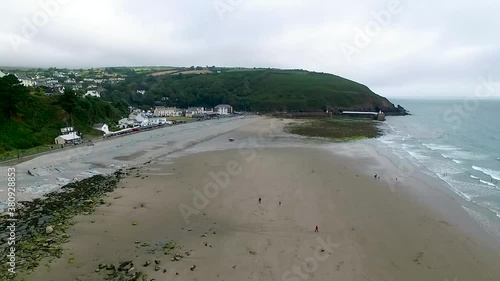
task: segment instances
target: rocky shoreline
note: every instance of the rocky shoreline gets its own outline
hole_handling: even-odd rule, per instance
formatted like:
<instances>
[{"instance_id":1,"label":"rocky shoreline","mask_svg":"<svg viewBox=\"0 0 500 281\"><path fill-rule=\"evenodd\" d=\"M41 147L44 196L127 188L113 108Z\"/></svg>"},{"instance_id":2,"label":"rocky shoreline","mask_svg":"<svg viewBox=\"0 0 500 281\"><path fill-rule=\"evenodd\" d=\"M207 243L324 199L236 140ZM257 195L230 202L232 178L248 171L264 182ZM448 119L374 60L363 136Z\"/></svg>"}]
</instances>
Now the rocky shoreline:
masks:
<instances>
[{"instance_id":1,"label":"rocky shoreline","mask_svg":"<svg viewBox=\"0 0 500 281\"><path fill-rule=\"evenodd\" d=\"M121 177L127 173L121 169L110 176L98 175L77 182L71 183L63 187L60 192L49 193L45 198L31 201L19 202L15 216L15 245L9 245L10 232L6 231L0 234L0 253L2 257L0 268L0 280L9 280L13 275L7 270L11 267L9 257L11 246L15 246L15 275L32 271L37 267L44 258L59 257L63 254L62 244L66 243L70 237L65 231L74 224L72 219L77 215L87 215L93 212L98 205L108 204L102 198L105 194L113 191ZM9 214L3 214L0 221L0 228L7 230L11 222L11 218Z\"/></svg>"}]
</instances>

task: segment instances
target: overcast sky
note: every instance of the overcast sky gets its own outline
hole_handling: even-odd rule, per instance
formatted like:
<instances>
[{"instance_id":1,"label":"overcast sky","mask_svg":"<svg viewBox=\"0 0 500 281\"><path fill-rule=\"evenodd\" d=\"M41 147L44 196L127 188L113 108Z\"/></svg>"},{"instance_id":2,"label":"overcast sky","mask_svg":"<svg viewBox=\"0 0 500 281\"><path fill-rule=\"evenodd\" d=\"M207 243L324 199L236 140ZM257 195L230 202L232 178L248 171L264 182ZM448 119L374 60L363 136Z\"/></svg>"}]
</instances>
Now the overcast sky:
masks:
<instances>
[{"instance_id":1,"label":"overcast sky","mask_svg":"<svg viewBox=\"0 0 500 281\"><path fill-rule=\"evenodd\" d=\"M180 66L203 65L257 67L296 68L332 73L363 83L379 94L390 97L411 96L472 96L481 78L491 76L493 80L500 80L500 37L498 33L500 0L444 0L438 1L380 0L349 1L323 0L155 0L142 1L126 0L2 0L0 12L0 66L17 66L82 68L108 66L130 66L161 65Z\"/></svg>"}]
</instances>

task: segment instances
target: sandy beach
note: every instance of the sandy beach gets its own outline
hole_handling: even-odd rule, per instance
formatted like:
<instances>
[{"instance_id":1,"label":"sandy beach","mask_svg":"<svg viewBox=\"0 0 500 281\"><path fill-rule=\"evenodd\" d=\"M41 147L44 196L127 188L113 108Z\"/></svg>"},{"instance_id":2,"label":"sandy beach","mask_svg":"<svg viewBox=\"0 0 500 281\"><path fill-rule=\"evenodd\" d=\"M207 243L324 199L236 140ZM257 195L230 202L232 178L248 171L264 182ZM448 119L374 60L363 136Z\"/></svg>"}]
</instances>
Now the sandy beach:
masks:
<instances>
[{"instance_id":1,"label":"sandy beach","mask_svg":"<svg viewBox=\"0 0 500 281\"><path fill-rule=\"evenodd\" d=\"M150 159L150 163L130 171L115 191L104 198L105 203L92 214L75 217L76 224L70 229L71 240L64 247L63 257L51 261L47 260L25 280L105 280L107 272L104 268L96 272L100 264L117 265L125 261L133 261L133 272L143 272L148 278L138 280L297 280L390 281L411 280L462 281L500 280L499 247L479 227L474 231L456 225L455 220L467 221L464 225L476 226L451 196L421 185L428 197L441 201L456 217L449 216L429 206L426 201L408 191L421 181L408 181L408 189L401 188L405 183L396 183L390 188L385 180L374 179L371 171L375 168L363 157L356 157L359 143L320 146L315 142L288 135L281 130L286 121L257 118L210 140L172 154ZM228 143L228 137L235 137L235 143ZM388 163L383 169L396 169Z\"/></svg>"}]
</instances>

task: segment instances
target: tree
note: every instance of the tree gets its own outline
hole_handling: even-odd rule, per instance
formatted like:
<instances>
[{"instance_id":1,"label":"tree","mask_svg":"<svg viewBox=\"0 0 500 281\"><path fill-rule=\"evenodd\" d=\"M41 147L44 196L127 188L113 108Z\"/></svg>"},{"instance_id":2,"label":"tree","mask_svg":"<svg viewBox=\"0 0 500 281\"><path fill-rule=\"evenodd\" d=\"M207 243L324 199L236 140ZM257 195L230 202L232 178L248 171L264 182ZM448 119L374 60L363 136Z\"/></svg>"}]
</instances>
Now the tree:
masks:
<instances>
[{"instance_id":1,"label":"tree","mask_svg":"<svg viewBox=\"0 0 500 281\"><path fill-rule=\"evenodd\" d=\"M64 94L59 97L59 99L58 103L63 109L64 110L71 115L73 113L76 106L78 100L78 96L76 94L73 90L65 90Z\"/></svg>"},{"instance_id":2,"label":"tree","mask_svg":"<svg viewBox=\"0 0 500 281\"><path fill-rule=\"evenodd\" d=\"M29 98L29 92L28 88L24 87L14 75L8 75L0 79L0 111L5 118L9 119L15 116L19 111L18 107L22 101Z\"/></svg>"}]
</instances>

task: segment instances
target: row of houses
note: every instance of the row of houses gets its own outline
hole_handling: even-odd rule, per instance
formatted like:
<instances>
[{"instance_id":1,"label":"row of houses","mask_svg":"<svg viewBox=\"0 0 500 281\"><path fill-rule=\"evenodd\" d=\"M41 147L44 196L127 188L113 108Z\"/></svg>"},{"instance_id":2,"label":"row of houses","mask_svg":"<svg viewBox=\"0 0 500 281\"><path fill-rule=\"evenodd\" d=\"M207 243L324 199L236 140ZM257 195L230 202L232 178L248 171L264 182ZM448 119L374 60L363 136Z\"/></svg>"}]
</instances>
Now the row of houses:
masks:
<instances>
[{"instance_id":1,"label":"row of houses","mask_svg":"<svg viewBox=\"0 0 500 281\"><path fill-rule=\"evenodd\" d=\"M23 75L19 75L15 74L14 75L21 83L23 85L27 87L31 87L36 86L36 81L33 79ZM0 72L0 78L2 78L8 75L9 75L9 73L5 73L1 71Z\"/></svg>"},{"instance_id":2,"label":"row of houses","mask_svg":"<svg viewBox=\"0 0 500 281\"><path fill-rule=\"evenodd\" d=\"M105 83L116 84L126 80L124 77L96 78L85 78L81 79L73 78L81 75L76 72L70 72L66 73L57 71L50 75L37 75L34 77L29 77L22 74L10 73L16 76L21 83L23 85L27 87L33 87L37 86L46 89L46 95L58 94L59 91L53 90L66 87L76 91L84 89L88 91L86 96L101 97L93 93L93 91L102 92L100 85ZM1 73L0 78L9 74L9 73ZM70 77L72 74L74 77Z\"/></svg>"},{"instance_id":3,"label":"row of houses","mask_svg":"<svg viewBox=\"0 0 500 281\"><path fill-rule=\"evenodd\" d=\"M185 116L189 117L211 115L229 115L234 113L232 105L222 104L217 106L212 110L208 111L201 107L191 107L186 110L181 110L174 107L156 107L154 111L132 110L128 117L119 120L118 127L121 129L159 125L172 124L172 121L167 120L167 117ZM61 135L55 138L55 143L59 145L72 144L77 144L82 142L81 136L82 135L75 131L73 127L61 128ZM102 132L104 136L111 133L107 124L101 123L92 125L94 129Z\"/></svg>"},{"instance_id":4,"label":"row of houses","mask_svg":"<svg viewBox=\"0 0 500 281\"><path fill-rule=\"evenodd\" d=\"M158 117L177 117L181 116L190 117L201 116L206 114L210 114L229 115L234 113L233 107L229 105L225 104L217 105L217 106L210 110L207 110L203 107L190 107L186 110L182 109L179 109L175 107L167 107L159 106L154 109L153 116Z\"/></svg>"},{"instance_id":5,"label":"row of houses","mask_svg":"<svg viewBox=\"0 0 500 281\"><path fill-rule=\"evenodd\" d=\"M124 119L119 120L118 125L119 128L123 129L131 127L142 127L146 126L157 125L172 124L172 122L168 121L166 117L154 117L145 113L132 113L126 118L122 118Z\"/></svg>"}]
</instances>

